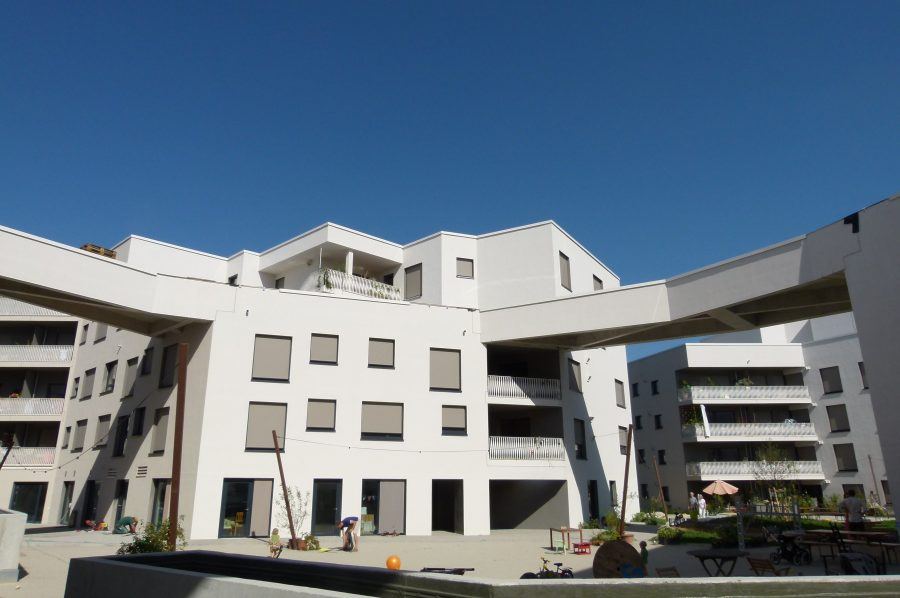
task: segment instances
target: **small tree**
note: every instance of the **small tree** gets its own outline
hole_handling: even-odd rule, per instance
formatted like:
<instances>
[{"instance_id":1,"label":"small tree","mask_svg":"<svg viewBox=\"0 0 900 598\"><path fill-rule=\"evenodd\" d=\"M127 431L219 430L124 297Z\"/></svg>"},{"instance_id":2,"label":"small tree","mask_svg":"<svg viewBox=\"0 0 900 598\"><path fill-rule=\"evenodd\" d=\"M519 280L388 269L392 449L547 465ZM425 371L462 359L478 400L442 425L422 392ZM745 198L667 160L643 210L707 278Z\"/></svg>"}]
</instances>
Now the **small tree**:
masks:
<instances>
[{"instance_id":1,"label":"small tree","mask_svg":"<svg viewBox=\"0 0 900 598\"><path fill-rule=\"evenodd\" d=\"M288 498L295 527L296 532L302 529L305 521L309 515L308 510L310 499L310 493L308 492L304 495L298 487L295 486L288 489ZM278 512L278 524L283 528L289 528L289 523L283 493L277 493L275 504Z\"/></svg>"},{"instance_id":2,"label":"small tree","mask_svg":"<svg viewBox=\"0 0 900 598\"><path fill-rule=\"evenodd\" d=\"M757 450L756 459L753 463L753 475L760 487L768 489L770 493L770 499L776 504L785 500L788 496L793 495L793 483L791 479L796 470L794 462L788 458L787 452L780 446L774 443L767 443Z\"/></svg>"},{"instance_id":3,"label":"small tree","mask_svg":"<svg viewBox=\"0 0 900 598\"><path fill-rule=\"evenodd\" d=\"M165 552L170 551L168 544L169 523L167 519L157 524L149 523L145 524L142 530L134 535L130 542L123 543L116 552L120 555L144 553ZM187 544L181 522L182 516L178 524L176 545L174 550L184 550Z\"/></svg>"}]
</instances>

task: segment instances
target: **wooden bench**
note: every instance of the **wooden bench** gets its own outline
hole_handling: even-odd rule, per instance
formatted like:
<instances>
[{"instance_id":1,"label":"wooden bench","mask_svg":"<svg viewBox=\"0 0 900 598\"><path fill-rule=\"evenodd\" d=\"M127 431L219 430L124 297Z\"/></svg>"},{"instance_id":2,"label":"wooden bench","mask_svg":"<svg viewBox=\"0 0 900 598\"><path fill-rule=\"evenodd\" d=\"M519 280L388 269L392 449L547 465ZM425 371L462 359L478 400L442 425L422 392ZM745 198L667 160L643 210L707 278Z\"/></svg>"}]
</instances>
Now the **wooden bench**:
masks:
<instances>
[{"instance_id":1,"label":"wooden bench","mask_svg":"<svg viewBox=\"0 0 900 598\"><path fill-rule=\"evenodd\" d=\"M790 567L777 568L770 560L757 558L747 557L748 564L757 576L763 576L769 572L775 576L787 576L790 570Z\"/></svg>"}]
</instances>

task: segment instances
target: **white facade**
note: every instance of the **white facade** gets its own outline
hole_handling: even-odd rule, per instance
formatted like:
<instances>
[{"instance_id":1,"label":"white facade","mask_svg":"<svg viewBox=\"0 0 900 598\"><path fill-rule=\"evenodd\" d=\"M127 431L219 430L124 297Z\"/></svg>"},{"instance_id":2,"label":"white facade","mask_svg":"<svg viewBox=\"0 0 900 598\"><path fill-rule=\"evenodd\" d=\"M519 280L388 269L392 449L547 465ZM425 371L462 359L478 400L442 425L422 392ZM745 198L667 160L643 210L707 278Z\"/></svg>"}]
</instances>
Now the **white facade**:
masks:
<instances>
[{"instance_id":1,"label":"white facade","mask_svg":"<svg viewBox=\"0 0 900 598\"><path fill-rule=\"evenodd\" d=\"M852 314L842 314L749 331L721 335L696 343L689 343L629 363L632 385L631 406L642 427L635 435L636 449L646 457L638 467L641 498L659 497L661 484L674 507L687 508L688 491L696 491L719 478L747 489L760 475L754 464L753 451L764 444L777 443L795 462L789 477L805 491L818 498L832 494L841 495L851 487L881 504L891 502L882 452L868 388L863 379L864 367ZM687 412L700 413L702 422L683 424ZM666 464L659 464L659 482L653 460L663 449ZM751 385L734 385L736 379L750 379ZM729 423L718 422L726 417L740 420ZM657 415L661 418L662 428L657 428Z\"/></svg>"},{"instance_id":2,"label":"white facade","mask_svg":"<svg viewBox=\"0 0 900 598\"><path fill-rule=\"evenodd\" d=\"M95 369L94 391L68 399L64 426L74 431L86 421L85 446L60 448L58 488L48 499L51 509L62 509L63 482L72 483L78 517L112 521L122 514L152 520L166 512L165 483L171 476L175 386L161 382L172 370L162 364L166 348L185 341L189 346L180 512L190 539L268 532L278 519L272 503L280 488L274 451L254 446L259 413L285 413L281 440L287 484L311 495L310 513L301 530L327 534L340 516L377 513L384 530L426 535L438 528L468 534L488 534L492 528L573 525L601 515L622 498L625 471L620 437L631 418L627 403L617 407L616 386L629 387L623 347L575 351L481 342L480 310L595 291L595 276L607 288L618 288L618 278L552 221L481 236L442 233L402 246L328 223L262 253L244 251L226 259L134 236L115 246L119 259L146 272L216 282L209 289L216 298L223 283L235 286L233 305L218 309L212 323L185 324L151 337L110 327L104 341L79 345L68 387ZM290 346L285 371L272 381L254 374L258 335L277 337L278 347ZM370 339L393 342L393 366L370 366ZM459 354L458 388L433 388L438 378L455 375L439 359L452 363ZM334 429L312 424L314 409L326 409L334 401ZM379 425L391 427L398 408L383 405L402 405L401 430L374 434ZM118 370L114 386L104 393L104 372L114 362ZM147 373L141 374L146 349L153 348ZM135 430L136 409L143 409L143 427ZM82 320L90 336L99 324ZM637 478L632 470L628 491L635 492ZM563 270L560 251L568 258L568 275ZM129 427L117 437L117 426Z\"/></svg>"}]
</instances>

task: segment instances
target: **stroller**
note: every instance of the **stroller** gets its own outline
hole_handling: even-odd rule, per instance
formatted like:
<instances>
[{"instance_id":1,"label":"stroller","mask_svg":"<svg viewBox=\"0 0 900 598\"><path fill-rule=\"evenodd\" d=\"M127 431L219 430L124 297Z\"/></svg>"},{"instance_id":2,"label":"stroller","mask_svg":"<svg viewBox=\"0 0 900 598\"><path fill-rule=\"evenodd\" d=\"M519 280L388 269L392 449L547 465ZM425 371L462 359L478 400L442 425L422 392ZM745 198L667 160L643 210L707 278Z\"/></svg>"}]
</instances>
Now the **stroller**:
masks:
<instances>
[{"instance_id":1,"label":"stroller","mask_svg":"<svg viewBox=\"0 0 900 598\"><path fill-rule=\"evenodd\" d=\"M774 530L768 527L763 527L763 533L767 542L775 543L779 546L770 556L771 561L776 565L782 562L791 563L798 566L805 566L810 564L812 559L811 552L806 548L795 543L794 538L789 538L783 535L781 530Z\"/></svg>"}]
</instances>

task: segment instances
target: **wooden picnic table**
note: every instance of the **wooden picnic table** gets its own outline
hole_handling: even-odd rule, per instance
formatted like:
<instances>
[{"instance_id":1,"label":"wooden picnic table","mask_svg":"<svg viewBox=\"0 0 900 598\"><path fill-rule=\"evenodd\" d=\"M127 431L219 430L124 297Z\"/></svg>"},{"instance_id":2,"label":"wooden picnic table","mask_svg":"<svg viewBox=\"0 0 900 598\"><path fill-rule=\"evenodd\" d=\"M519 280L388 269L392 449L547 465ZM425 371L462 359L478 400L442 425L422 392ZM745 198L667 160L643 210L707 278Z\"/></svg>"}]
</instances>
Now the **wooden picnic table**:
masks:
<instances>
[{"instance_id":1,"label":"wooden picnic table","mask_svg":"<svg viewBox=\"0 0 900 598\"><path fill-rule=\"evenodd\" d=\"M553 549L553 533L556 532L560 534L564 553L567 551L571 551L571 533L577 531L579 534L579 543L583 543L583 528L578 528L562 527L560 528L550 528L550 548Z\"/></svg>"},{"instance_id":2,"label":"wooden picnic table","mask_svg":"<svg viewBox=\"0 0 900 598\"><path fill-rule=\"evenodd\" d=\"M698 559L706 572L710 576L731 576L738 558L749 556L748 552L737 549L723 548L715 548L711 549L691 550L686 552ZM715 568L715 573L711 572L707 565L707 561L711 561Z\"/></svg>"}]
</instances>

